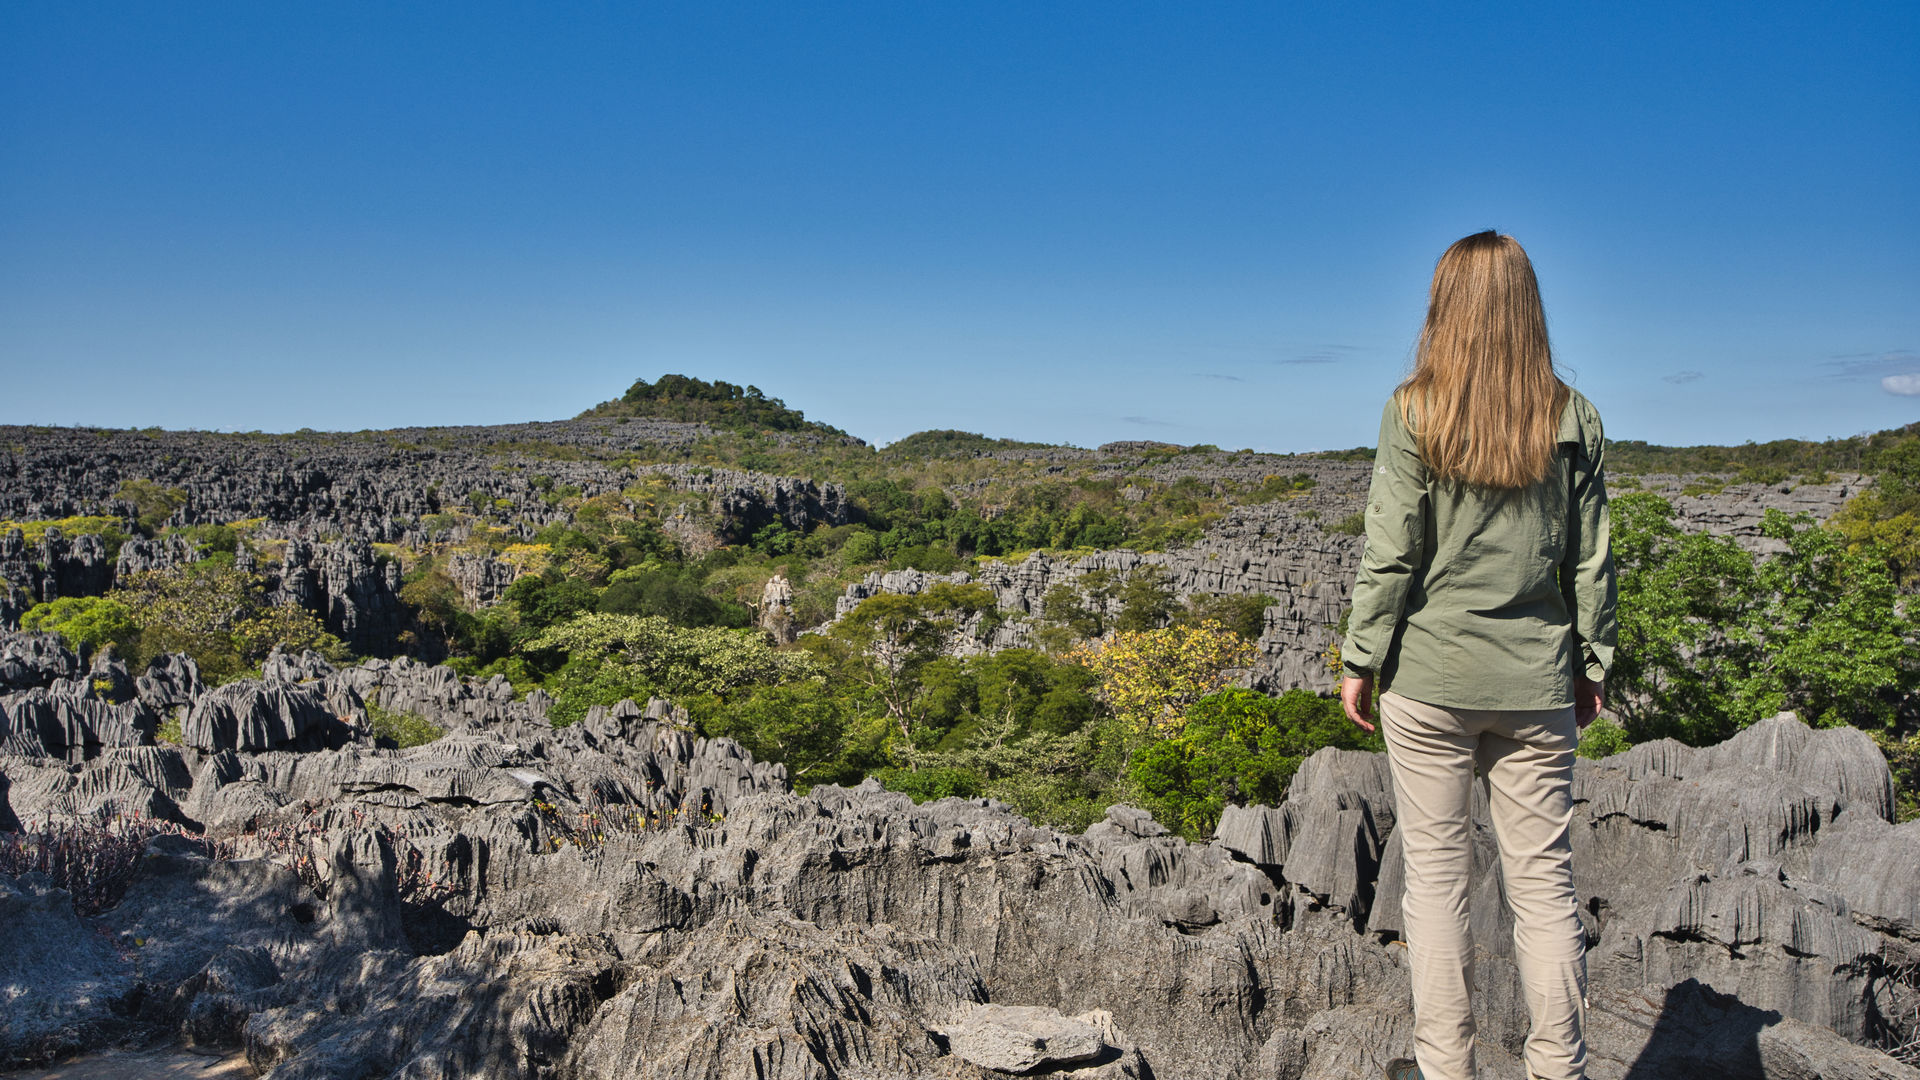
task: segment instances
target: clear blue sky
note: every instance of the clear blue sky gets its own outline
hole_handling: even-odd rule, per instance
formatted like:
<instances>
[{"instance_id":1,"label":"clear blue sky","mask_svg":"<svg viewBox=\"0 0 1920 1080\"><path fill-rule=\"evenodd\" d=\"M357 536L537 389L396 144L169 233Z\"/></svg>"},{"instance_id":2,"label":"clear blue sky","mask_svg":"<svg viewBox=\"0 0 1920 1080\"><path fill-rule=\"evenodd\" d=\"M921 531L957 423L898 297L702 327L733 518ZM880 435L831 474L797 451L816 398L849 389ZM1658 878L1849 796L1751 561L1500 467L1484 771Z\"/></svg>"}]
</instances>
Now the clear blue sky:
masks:
<instances>
[{"instance_id":1,"label":"clear blue sky","mask_svg":"<svg viewBox=\"0 0 1920 1080\"><path fill-rule=\"evenodd\" d=\"M753 385L879 444L931 427L1085 445L1131 437L1291 451L1372 443L1381 400L1406 368L1434 257L1457 236L1491 226L1518 236L1539 268L1559 358L1620 437L1682 444L1850 434L1920 420L1920 4L1567 5L999 4L95 4L20 0L0 7L0 422L286 430L559 419L668 371Z\"/></svg>"}]
</instances>

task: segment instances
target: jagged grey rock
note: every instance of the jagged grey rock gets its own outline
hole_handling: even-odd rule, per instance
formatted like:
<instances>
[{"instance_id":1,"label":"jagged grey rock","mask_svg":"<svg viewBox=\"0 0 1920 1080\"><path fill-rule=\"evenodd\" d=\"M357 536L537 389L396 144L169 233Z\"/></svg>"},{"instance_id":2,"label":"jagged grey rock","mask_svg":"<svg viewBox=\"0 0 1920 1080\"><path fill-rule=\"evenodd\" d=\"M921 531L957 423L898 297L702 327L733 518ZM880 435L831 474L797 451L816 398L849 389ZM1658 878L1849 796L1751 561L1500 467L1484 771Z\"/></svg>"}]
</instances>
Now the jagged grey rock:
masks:
<instances>
[{"instance_id":1,"label":"jagged grey rock","mask_svg":"<svg viewBox=\"0 0 1920 1080\"><path fill-rule=\"evenodd\" d=\"M337 716L329 710L326 698L312 687L276 681L239 680L208 691L195 701L182 727L182 740L187 746L204 751L338 748L350 737Z\"/></svg>"},{"instance_id":2,"label":"jagged grey rock","mask_svg":"<svg viewBox=\"0 0 1920 1080\"><path fill-rule=\"evenodd\" d=\"M950 652L962 656L1031 644L1034 618L1045 616L1045 594L1098 569L1125 578L1144 569L1164 571L1174 595L1266 595L1272 597L1257 643L1260 657L1244 684L1271 693L1299 687L1325 693L1338 683L1326 657L1336 642L1335 629L1351 601L1350 592L1365 541L1327 528L1362 508L1371 471L1365 464L1344 462L1300 462L1317 484L1302 497L1238 507L1208 528L1198 543L1162 552L1111 550L1071 558L1039 551L1016 563L983 561L977 573L932 574L914 570L876 572L850 585L835 605L838 618L867 598L883 593L915 595L935 583L976 581L990 589L1005 620L983 635L966 626L952 638ZM1714 494L1680 495L1686 478L1651 477L1647 486L1670 497L1682 528L1728 535L1752 551L1774 552L1782 545L1760 534L1760 521L1769 507L1826 519L1863 487L1862 477L1848 475L1820 485L1736 485ZM1259 482L1260 474L1247 475L1245 467L1226 463L1206 476ZM1193 463L1157 465L1140 473L1174 479ZM1118 598L1109 600L1108 619L1118 614Z\"/></svg>"},{"instance_id":3,"label":"jagged grey rock","mask_svg":"<svg viewBox=\"0 0 1920 1080\"><path fill-rule=\"evenodd\" d=\"M467 602L478 607L486 607L497 603L520 574L511 562L477 553L458 551L449 557L446 570Z\"/></svg>"},{"instance_id":4,"label":"jagged grey rock","mask_svg":"<svg viewBox=\"0 0 1920 1080\"><path fill-rule=\"evenodd\" d=\"M983 1005L966 1002L941 1028L956 1056L982 1068L1014 1073L1029 1073L1050 1065L1055 1068L1089 1063L1118 1047L1110 1047L1101 1028L1086 1019L1067 1017L1053 1009L1029 1006Z\"/></svg>"},{"instance_id":5,"label":"jagged grey rock","mask_svg":"<svg viewBox=\"0 0 1920 1080\"><path fill-rule=\"evenodd\" d=\"M58 635L15 632L0 632L0 693L46 687L57 680L74 678L83 670L79 657L63 646Z\"/></svg>"},{"instance_id":6,"label":"jagged grey rock","mask_svg":"<svg viewBox=\"0 0 1920 1080\"><path fill-rule=\"evenodd\" d=\"M0 1026L0 1061L25 1064L98 1042L156 1037L243 1047L270 1077L995 1076L954 1039L956 1018L995 1005L1089 1023L1106 1048L1090 1060L1038 1065L1063 1077L1360 1077L1410 1046L1407 971L1398 942L1392 790L1380 755L1328 750L1307 759L1282 807L1234 811L1212 844L1187 844L1137 808L1119 806L1080 836L1035 826L989 800L914 803L873 783L792 794L784 769L678 727L669 702L619 703L560 730L508 687L401 660L336 669L316 654L277 654L256 681L198 694L200 745L109 747L86 759L0 757L0 821L77 821L130 807L218 838L224 857L209 860L189 841L156 838L119 907L86 921L35 878L0 888L0 985L18 987ZM1591 921L1595 1076L1714 1075L1813 1077L1920 1077L1872 1046L1910 1036L1915 994L1886 965L1910 946L1915 883L1900 854L1912 831L1886 821L1885 770L1867 741L1779 716L1714 749L1654 745L1578 768L1577 885ZM1516 1078L1526 1016L1483 821L1476 912L1485 1075ZM364 699L403 705L451 733L408 751L377 749L332 707ZM347 734L338 744L309 738L300 711L317 709ZM76 694L84 681L64 678L32 692Z\"/></svg>"}]
</instances>

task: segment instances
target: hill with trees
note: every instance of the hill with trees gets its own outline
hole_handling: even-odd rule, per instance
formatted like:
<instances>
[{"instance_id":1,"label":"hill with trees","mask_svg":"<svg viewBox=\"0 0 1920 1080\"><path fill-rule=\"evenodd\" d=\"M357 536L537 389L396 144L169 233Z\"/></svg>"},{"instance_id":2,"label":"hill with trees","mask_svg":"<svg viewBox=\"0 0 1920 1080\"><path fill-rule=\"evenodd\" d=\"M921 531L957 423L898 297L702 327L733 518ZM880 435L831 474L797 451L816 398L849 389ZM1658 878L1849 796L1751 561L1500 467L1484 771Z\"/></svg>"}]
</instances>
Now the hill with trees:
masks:
<instances>
[{"instance_id":1,"label":"hill with trees","mask_svg":"<svg viewBox=\"0 0 1920 1080\"><path fill-rule=\"evenodd\" d=\"M725 381L709 381L677 374L666 374L653 383L638 378L620 398L604 402L581 414L581 418L632 416L704 423L724 430L802 432L844 437L847 433L829 425L808 421L799 410L789 409L780 398L767 397L756 385L739 386Z\"/></svg>"}]
</instances>

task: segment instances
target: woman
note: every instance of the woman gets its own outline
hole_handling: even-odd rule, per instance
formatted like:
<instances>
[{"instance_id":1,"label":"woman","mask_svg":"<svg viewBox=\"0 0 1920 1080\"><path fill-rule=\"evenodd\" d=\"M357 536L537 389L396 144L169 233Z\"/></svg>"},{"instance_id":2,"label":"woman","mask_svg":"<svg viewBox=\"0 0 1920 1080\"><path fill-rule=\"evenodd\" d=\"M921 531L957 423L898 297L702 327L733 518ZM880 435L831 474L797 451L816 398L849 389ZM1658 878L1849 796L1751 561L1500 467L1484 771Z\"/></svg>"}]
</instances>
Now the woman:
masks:
<instances>
[{"instance_id":1,"label":"woman","mask_svg":"<svg viewBox=\"0 0 1920 1080\"><path fill-rule=\"evenodd\" d=\"M1343 652L1342 700L1349 718L1370 732L1375 683L1396 795L1396 820L1406 861L1403 913L1412 976L1416 1058L1390 1064L1389 1077L1464 1080L1473 1077L1472 944L1468 921L1471 785L1476 767L1486 777L1506 896L1515 916L1514 950L1533 1024L1525 1052L1530 1077L1567 1080L1584 1075L1584 940L1572 885L1569 840L1572 765L1579 730L1598 713L1616 636L1601 422L1592 404L1556 377L1535 274L1514 238L1487 230L1455 242L1438 261L1414 371L1386 404L1366 514L1366 542Z\"/></svg>"}]
</instances>

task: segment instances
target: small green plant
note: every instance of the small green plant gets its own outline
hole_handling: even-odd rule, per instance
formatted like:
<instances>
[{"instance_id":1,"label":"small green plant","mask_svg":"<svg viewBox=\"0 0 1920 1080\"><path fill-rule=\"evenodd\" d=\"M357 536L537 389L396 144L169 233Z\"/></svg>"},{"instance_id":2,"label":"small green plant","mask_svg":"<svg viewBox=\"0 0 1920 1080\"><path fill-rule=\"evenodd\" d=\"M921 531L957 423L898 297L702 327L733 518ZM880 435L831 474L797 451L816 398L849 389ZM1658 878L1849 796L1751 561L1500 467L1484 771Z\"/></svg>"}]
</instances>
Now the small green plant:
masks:
<instances>
[{"instance_id":1,"label":"small green plant","mask_svg":"<svg viewBox=\"0 0 1920 1080\"><path fill-rule=\"evenodd\" d=\"M1703 477L1685 485L1681 490L1680 495L1694 497L1710 496L1721 494L1727 486L1727 482L1724 478L1716 477Z\"/></svg>"},{"instance_id":2,"label":"small green plant","mask_svg":"<svg viewBox=\"0 0 1920 1080\"><path fill-rule=\"evenodd\" d=\"M162 722L156 730L155 737L158 743L174 746L184 746L184 741L180 711L176 709L174 713Z\"/></svg>"},{"instance_id":3,"label":"small green plant","mask_svg":"<svg viewBox=\"0 0 1920 1080\"><path fill-rule=\"evenodd\" d=\"M1348 515L1329 527L1327 531L1345 535L1356 536L1364 535L1366 530L1364 511L1357 511Z\"/></svg>"},{"instance_id":4,"label":"small green plant","mask_svg":"<svg viewBox=\"0 0 1920 1080\"><path fill-rule=\"evenodd\" d=\"M401 749L428 744L442 737L446 730L415 714L390 710L370 702L365 705L369 724L376 738L391 740Z\"/></svg>"},{"instance_id":5,"label":"small green plant","mask_svg":"<svg viewBox=\"0 0 1920 1080\"><path fill-rule=\"evenodd\" d=\"M1608 757L1627 749L1631 744L1625 729L1611 719L1602 716L1591 722L1581 733L1576 753L1580 756L1596 760Z\"/></svg>"}]
</instances>

